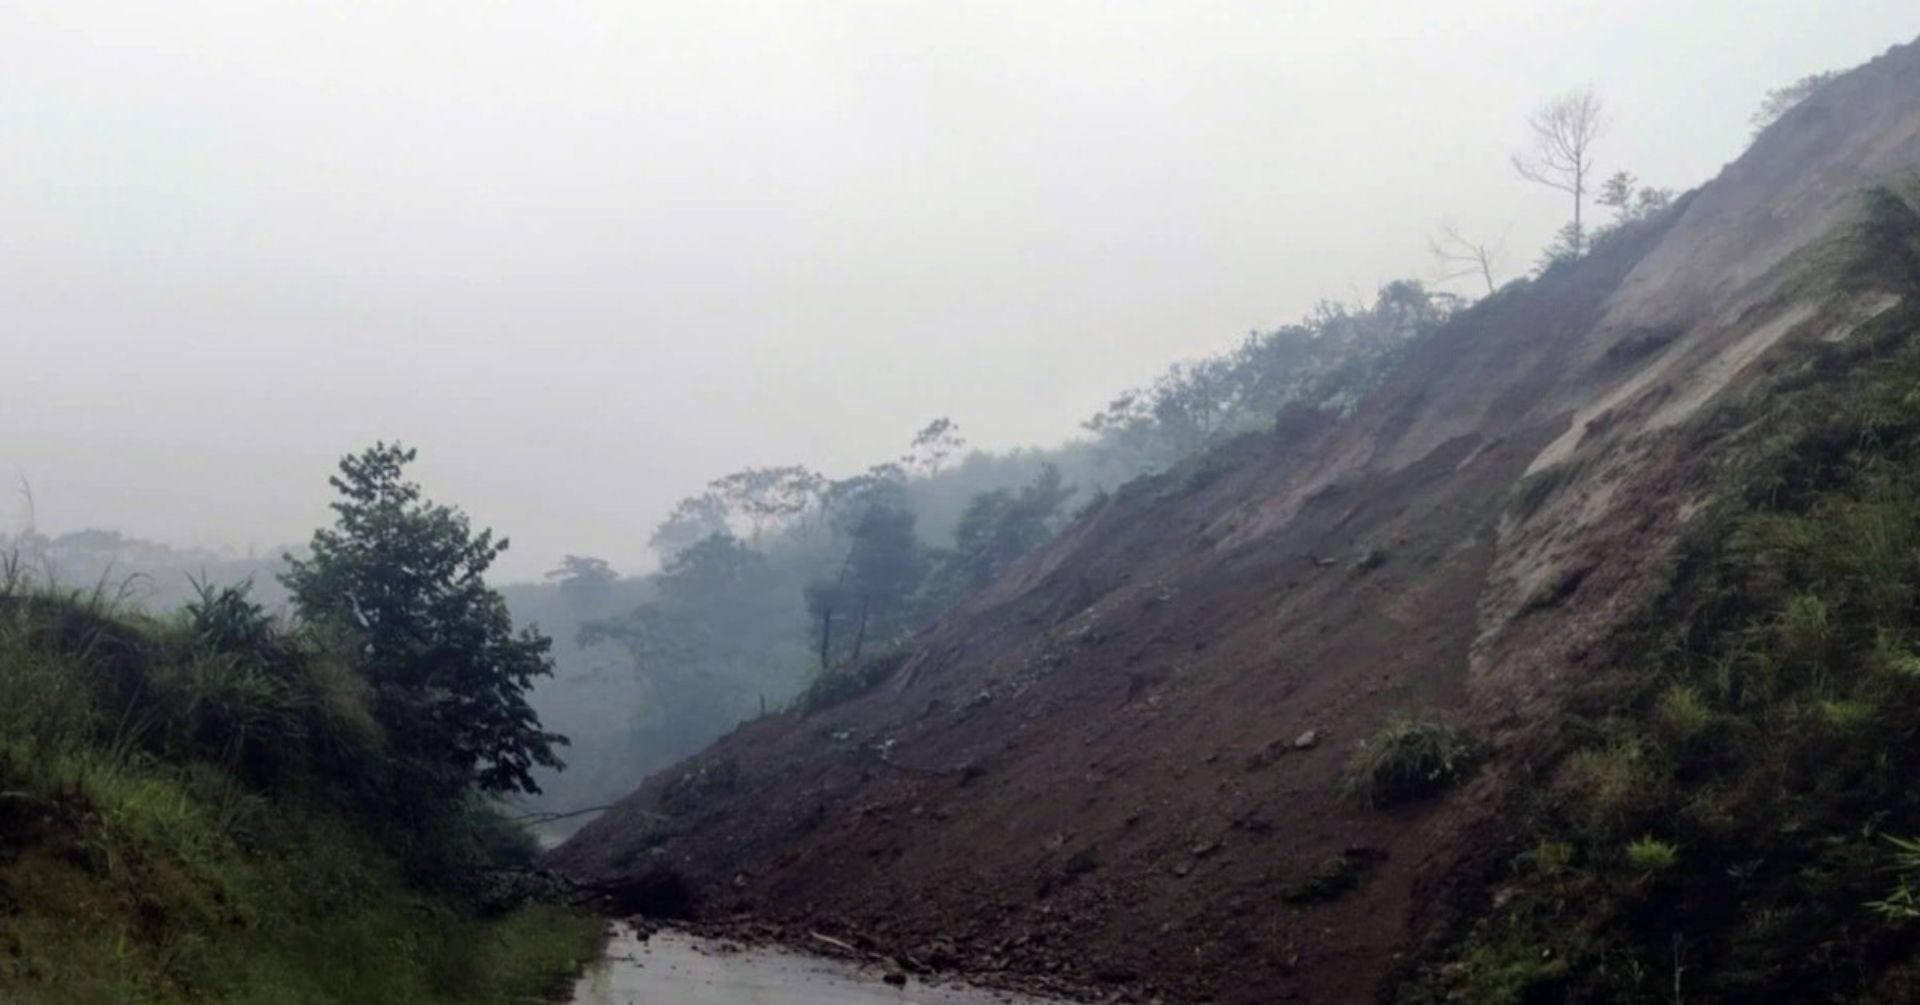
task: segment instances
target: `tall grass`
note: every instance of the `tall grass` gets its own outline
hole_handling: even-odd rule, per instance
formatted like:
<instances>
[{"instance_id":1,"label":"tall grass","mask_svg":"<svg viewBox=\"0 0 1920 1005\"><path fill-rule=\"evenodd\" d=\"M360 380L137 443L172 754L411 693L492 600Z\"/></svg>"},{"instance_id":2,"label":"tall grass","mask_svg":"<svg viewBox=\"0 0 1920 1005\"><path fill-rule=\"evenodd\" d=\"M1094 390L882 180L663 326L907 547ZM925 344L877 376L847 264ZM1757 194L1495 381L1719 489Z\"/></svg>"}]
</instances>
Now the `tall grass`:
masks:
<instances>
[{"instance_id":1,"label":"tall grass","mask_svg":"<svg viewBox=\"0 0 1920 1005\"><path fill-rule=\"evenodd\" d=\"M536 1001L592 952L598 929L592 920L542 904L482 904L468 884L423 882L419 860L447 863L443 879L514 844L484 806L453 807L417 820L381 820L363 793L380 778L381 740L350 662L320 640L291 637L238 591L208 591L179 619L157 622L118 610L112 590L54 591L13 562L0 566L0 1002L151 1005L186 1003L518 1003ZM413 861L395 852L400 833L411 835Z\"/></svg>"}]
</instances>

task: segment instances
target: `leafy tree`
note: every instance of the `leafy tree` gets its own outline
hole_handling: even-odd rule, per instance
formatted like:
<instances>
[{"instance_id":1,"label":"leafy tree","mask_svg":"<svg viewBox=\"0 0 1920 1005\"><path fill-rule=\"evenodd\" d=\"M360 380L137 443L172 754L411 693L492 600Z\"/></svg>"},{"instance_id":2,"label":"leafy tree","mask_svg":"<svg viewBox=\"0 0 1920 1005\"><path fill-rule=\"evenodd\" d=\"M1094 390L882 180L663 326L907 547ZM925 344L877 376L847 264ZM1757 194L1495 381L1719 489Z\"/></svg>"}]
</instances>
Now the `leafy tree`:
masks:
<instances>
[{"instance_id":1,"label":"leafy tree","mask_svg":"<svg viewBox=\"0 0 1920 1005\"><path fill-rule=\"evenodd\" d=\"M662 733L666 748L678 753L707 740L737 720L743 701L756 692L756 678L770 671L767 634L795 631L779 618L778 599L768 592L766 558L729 534L716 534L678 553L655 579L658 598L617 617L584 622L577 637L583 647L607 642L625 649L650 695L643 722Z\"/></svg>"},{"instance_id":2,"label":"leafy tree","mask_svg":"<svg viewBox=\"0 0 1920 1005\"><path fill-rule=\"evenodd\" d=\"M670 560L675 554L715 534L730 532L728 503L712 491L681 500L650 537L649 544L663 561Z\"/></svg>"},{"instance_id":3,"label":"leafy tree","mask_svg":"<svg viewBox=\"0 0 1920 1005\"><path fill-rule=\"evenodd\" d=\"M560 567L548 572L546 578L557 582L563 600L575 611L592 612L602 610L611 599L619 576L610 564L603 559L586 556L566 555Z\"/></svg>"},{"instance_id":4,"label":"leafy tree","mask_svg":"<svg viewBox=\"0 0 1920 1005\"><path fill-rule=\"evenodd\" d=\"M1523 178L1570 195L1573 201L1573 215L1567 242L1574 257L1584 253L1587 237L1582 213L1593 167L1592 149L1604 127L1604 109L1598 94L1590 87L1561 96L1536 109L1528 118L1529 149L1511 156L1513 166Z\"/></svg>"},{"instance_id":5,"label":"leafy tree","mask_svg":"<svg viewBox=\"0 0 1920 1005\"><path fill-rule=\"evenodd\" d=\"M1142 459L1142 469L1170 464L1221 435L1266 427L1283 407L1294 404L1342 413L1355 407L1415 340L1437 327L1450 315L1452 300L1408 279L1382 286L1371 306L1352 307L1324 301L1302 322L1250 335L1234 351L1192 363L1176 364L1149 385L1124 393L1082 425L1113 450Z\"/></svg>"},{"instance_id":6,"label":"leafy tree","mask_svg":"<svg viewBox=\"0 0 1920 1005\"><path fill-rule=\"evenodd\" d=\"M1609 177L1602 185L1597 202L1614 210L1616 226L1648 218L1673 203L1672 190L1643 186L1631 172L1620 171Z\"/></svg>"},{"instance_id":7,"label":"leafy tree","mask_svg":"<svg viewBox=\"0 0 1920 1005\"><path fill-rule=\"evenodd\" d=\"M763 532L791 521L813 506L826 487L826 479L800 465L768 468L749 468L717 479L709 485L711 492L726 504L730 512L740 515L748 521L751 539L757 542Z\"/></svg>"},{"instance_id":8,"label":"leafy tree","mask_svg":"<svg viewBox=\"0 0 1920 1005\"><path fill-rule=\"evenodd\" d=\"M949 418L941 417L931 421L915 435L909 452L901 461L907 468L927 477L937 475L946 459L964 449L967 441L960 433L958 425Z\"/></svg>"},{"instance_id":9,"label":"leafy tree","mask_svg":"<svg viewBox=\"0 0 1920 1005\"><path fill-rule=\"evenodd\" d=\"M847 555L836 578L813 582L804 592L809 614L818 628L817 639L822 666L831 666L835 660L835 637L845 640L840 647L849 663L858 660L868 637L896 633L908 627L915 613L914 596L927 571L927 556L914 531L915 517L910 510L890 505L878 505L866 509L852 531Z\"/></svg>"},{"instance_id":10,"label":"leafy tree","mask_svg":"<svg viewBox=\"0 0 1920 1005\"><path fill-rule=\"evenodd\" d=\"M559 767L554 748L566 739L543 730L525 695L534 678L551 674L550 640L531 628L515 634L505 602L482 578L509 543L486 530L474 534L464 513L423 499L419 486L404 477L416 451L379 442L368 450L343 458L330 483L338 491L335 526L315 531L307 560L286 556L290 570L281 577L304 621L345 631L357 644L359 665L374 691L374 711L411 781L445 797L473 787L488 793L539 792L529 772L536 766Z\"/></svg>"},{"instance_id":11,"label":"leafy tree","mask_svg":"<svg viewBox=\"0 0 1920 1005\"><path fill-rule=\"evenodd\" d=\"M928 593L938 606L945 607L970 592L985 587L1023 557L1038 548L1053 536L1060 509L1076 489L1063 485L1058 467L1047 463L1035 481L1015 491L1003 488L977 494L963 513L956 528L954 549L941 560Z\"/></svg>"},{"instance_id":12,"label":"leafy tree","mask_svg":"<svg viewBox=\"0 0 1920 1005\"><path fill-rule=\"evenodd\" d=\"M1753 132L1756 136L1837 76L1833 70L1805 76L1785 86L1768 91L1760 107L1750 118Z\"/></svg>"},{"instance_id":13,"label":"leafy tree","mask_svg":"<svg viewBox=\"0 0 1920 1005\"><path fill-rule=\"evenodd\" d=\"M910 510L911 505L906 488L908 477L906 470L897 463L882 463L858 475L829 483L822 494L821 503L837 530L843 534L855 534L871 510L882 508Z\"/></svg>"}]
</instances>

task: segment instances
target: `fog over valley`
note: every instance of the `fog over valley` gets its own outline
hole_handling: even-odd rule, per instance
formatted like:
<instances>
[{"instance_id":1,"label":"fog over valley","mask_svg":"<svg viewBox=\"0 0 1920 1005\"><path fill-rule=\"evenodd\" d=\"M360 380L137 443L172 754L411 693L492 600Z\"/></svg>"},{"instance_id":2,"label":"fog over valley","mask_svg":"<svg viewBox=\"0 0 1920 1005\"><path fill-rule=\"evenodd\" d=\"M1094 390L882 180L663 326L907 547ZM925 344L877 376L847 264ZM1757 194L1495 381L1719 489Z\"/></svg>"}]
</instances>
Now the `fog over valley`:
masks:
<instances>
[{"instance_id":1,"label":"fog over valley","mask_svg":"<svg viewBox=\"0 0 1920 1005\"><path fill-rule=\"evenodd\" d=\"M1858 63L1920 27L1911 3L1298 3L1257 5L628 3L124 4L63 0L0 4L0 424L0 476L31 485L40 532L105 528L172 545L273 553L327 520L325 479L338 457L385 437L419 448L418 479L515 543L490 573L497 581L538 578L568 554L596 555L631 573L656 564L647 537L679 500L739 468L802 463L838 479L899 456L929 419L951 416L973 450L1060 444L1125 387L1309 314L1323 297L1363 306L1390 279L1439 279L1427 244L1442 223L1503 249L1498 278L1525 276L1566 215L1558 195L1514 176L1526 113L1547 96L1591 83L1608 102L1596 163L1672 190L1697 186L1745 146L1758 97L1807 74ZM9 496L0 530L26 529L25 500Z\"/></svg>"}]
</instances>

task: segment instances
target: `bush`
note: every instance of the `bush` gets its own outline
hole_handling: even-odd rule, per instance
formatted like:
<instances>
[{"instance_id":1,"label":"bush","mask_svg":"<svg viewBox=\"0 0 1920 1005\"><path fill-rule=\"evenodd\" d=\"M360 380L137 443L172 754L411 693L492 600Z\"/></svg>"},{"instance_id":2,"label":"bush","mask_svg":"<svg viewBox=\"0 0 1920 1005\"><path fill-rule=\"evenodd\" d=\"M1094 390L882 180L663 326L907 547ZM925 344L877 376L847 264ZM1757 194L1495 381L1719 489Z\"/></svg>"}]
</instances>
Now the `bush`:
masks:
<instances>
[{"instance_id":1,"label":"bush","mask_svg":"<svg viewBox=\"0 0 1920 1005\"><path fill-rule=\"evenodd\" d=\"M353 667L226 596L180 620L163 623L116 618L88 598L45 593L0 575L0 892L0 1001L11 1003L129 1002L144 1005L266 1001L329 1005L398 1001L435 1005L505 1005L541 999L591 954L600 922L559 909L495 896L488 865L525 865L534 853L525 832L471 798L454 814L415 804L406 819L380 818L363 794L378 773L380 747ZM437 884L407 859L440 863Z\"/></svg>"},{"instance_id":2,"label":"bush","mask_svg":"<svg viewBox=\"0 0 1920 1005\"><path fill-rule=\"evenodd\" d=\"M871 690L896 673L909 657L911 651L903 648L872 655L851 666L833 667L822 671L799 697L797 704L803 714L809 715L851 700Z\"/></svg>"},{"instance_id":3,"label":"bush","mask_svg":"<svg viewBox=\"0 0 1920 1005\"><path fill-rule=\"evenodd\" d=\"M1625 850L1626 861L1631 869L1643 876L1649 876L1671 869L1679 861L1678 848L1673 844L1647 835L1628 844Z\"/></svg>"},{"instance_id":4,"label":"bush","mask_svg":"<svg viewBox=\"0 0 1920 1005\"><path fill-rule=\"evenodd\" d=\"M1363 799L1371 806L1388 806L1429 797L1461 781L1477 767L1484 753L1481 743L1463 727L1430 715L1402 714L1390 718L1375 734L1361 745L1349 767L1346 785L1348 794Z\"/></svg>"}]
</instances>

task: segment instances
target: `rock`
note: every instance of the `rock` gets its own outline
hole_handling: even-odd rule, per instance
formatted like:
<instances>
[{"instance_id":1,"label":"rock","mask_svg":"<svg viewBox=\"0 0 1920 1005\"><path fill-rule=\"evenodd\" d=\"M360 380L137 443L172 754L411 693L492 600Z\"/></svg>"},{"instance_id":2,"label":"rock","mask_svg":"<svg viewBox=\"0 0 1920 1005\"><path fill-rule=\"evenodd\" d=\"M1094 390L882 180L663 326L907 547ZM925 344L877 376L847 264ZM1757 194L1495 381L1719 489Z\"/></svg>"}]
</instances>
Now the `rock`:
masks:
<instances>
[{"instance_id":1,"label":"rock","mask_svg":"<svg viewBox=\"0 0 1920 1005\"><path fill-rule=\"evenodd\" d=\"M896 965L890 964L888 969L883 976L883 982L898 987L907 984L907 974Z\"/></svg>"},{"instance_id":2,"label":"rock","mask_svg":"<svg viewBox=\"0 0 1920 1005\"><path fill-rule=\"evenodd\" d=\"M1305 750L1317 747L1321 739L1319 731L1314 729L1309 729L1297 736L1292 744L1295 750Z\"/></svg>"}]
</instances>

